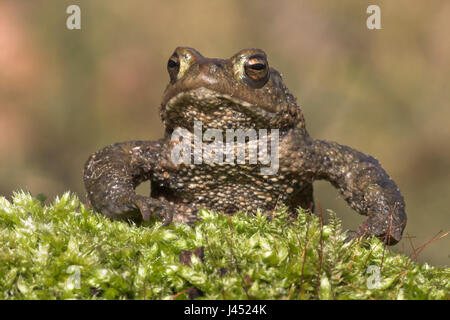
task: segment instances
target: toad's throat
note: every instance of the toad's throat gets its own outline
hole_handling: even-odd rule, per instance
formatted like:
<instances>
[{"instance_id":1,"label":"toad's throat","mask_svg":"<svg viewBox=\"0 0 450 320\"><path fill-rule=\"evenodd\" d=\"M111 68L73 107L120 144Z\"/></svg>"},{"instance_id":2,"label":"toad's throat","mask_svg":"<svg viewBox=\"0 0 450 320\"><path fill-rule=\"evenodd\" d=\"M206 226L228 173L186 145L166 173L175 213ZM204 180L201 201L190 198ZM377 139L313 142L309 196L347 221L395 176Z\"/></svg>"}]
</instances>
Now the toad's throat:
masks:
<instances>
[{"instance_id":1,"label":"toad's throat","mask_svg":"<svg viewBox=\"0 0 450 320\"><path fill-rule=\"evenodd\" d=\"M195 89L182 92L173 97L164 105L162 110L164 119L167 126L178 126L191 127L194 121L202 121L206 127L221 129L226 128L250 128L261 127L268 128L272 120L277 117L276 113L268 111L264 107L253 104L228 94L225 94L202 87Z\"/></svg>"}]
</instances>

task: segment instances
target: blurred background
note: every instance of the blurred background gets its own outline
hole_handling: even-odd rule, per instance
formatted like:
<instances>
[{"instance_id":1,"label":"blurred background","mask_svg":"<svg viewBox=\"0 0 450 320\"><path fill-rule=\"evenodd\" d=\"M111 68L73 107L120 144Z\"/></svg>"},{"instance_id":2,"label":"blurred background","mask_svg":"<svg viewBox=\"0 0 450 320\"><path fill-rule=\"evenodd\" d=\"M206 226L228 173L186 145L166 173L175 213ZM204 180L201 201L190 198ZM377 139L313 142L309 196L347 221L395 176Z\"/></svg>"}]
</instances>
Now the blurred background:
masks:
<instances>
[{"instance_id":1,"label":"blurred background","mask_svg":"<svg viewBox=\"0 0 450 320\"><path fill-rule=\"evenodd\" d=\"M32 0L0 0L0 195L11 197L13 190L24 189L35 195L43 192L49 200L69 189L85 199L82 177L83 164L91 153L114 142L141 139L150 140L162 137L163 129L159 116L160 100L168 80L166 69L167 60L176 46L192 46L208 57L229 57L242 48L255 47L264 49L269 57L269 63L283 74L286 83L302 107L312 137L336 141L375 156L399 186L405 198L408 217L405 237L393 250L411 253L411 242L417 249L441 230L450 231L450 18L450 2L446 0L429 2L405 0L385 1L340 0L300 1L206 1ZM341 217L345 228L354 229L364 220L349 208L333 187L323 181L315 184L315 197L323 209L331 208ZM429 245L418 257L419 262L450 266L450 236ZM381 30L368 30L366 9L371 3L381 6ZM73 3L81 7L81 30L68 30L66 8Z\"/></svg>"}]
</instances>

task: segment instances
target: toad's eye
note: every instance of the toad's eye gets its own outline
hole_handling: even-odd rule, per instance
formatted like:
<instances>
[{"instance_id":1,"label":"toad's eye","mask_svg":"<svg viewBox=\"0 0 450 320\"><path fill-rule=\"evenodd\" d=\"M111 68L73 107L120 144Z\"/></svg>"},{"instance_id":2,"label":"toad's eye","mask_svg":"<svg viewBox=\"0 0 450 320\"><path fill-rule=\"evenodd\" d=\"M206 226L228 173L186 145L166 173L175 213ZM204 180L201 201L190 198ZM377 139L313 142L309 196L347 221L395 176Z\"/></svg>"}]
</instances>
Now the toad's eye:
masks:
<instances>
[{"instance_id":1,"label":"toad's eye","mask_svg":"<svg viewBox=\"0 0 450 320\"><path fill-rule=\"evenodd\" d=\"M179 57L177 53L174 53L170 58L168 61L167 68L170 78L172 82L176 80L180 67L180 61Z\"/></svg>"},{"instance_id":2,"label":"toad's eye","mask_svg":"<svg viewBox=\"0 0 450 320\"><path fill-rule=\"evenodd\" d=\"M245 74L247 78L247 84L251 85L258 88L262 87L267 81L269 77L269 68L268 63L264 55L255 55L250 57L249 57L244 66L245 70Z\"/></svg>"}]
</instances>

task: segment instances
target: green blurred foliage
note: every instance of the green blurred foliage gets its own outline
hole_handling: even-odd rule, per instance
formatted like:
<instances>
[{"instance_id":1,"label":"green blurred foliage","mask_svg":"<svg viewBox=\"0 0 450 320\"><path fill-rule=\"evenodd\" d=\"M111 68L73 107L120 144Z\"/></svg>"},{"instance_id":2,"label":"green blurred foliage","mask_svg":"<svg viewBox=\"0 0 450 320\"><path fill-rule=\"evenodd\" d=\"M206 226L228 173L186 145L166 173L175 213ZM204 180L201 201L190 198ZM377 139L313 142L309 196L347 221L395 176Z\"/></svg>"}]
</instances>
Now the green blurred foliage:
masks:
<instances>
[{"instance_id":1,"label":"green blurred foliage","mask_svg":"<svg viewBox=\"0 0 450 320\"><path fill-rule=\"evenodd\" d=\"M337 141L375 156L398 184L406 200L408 217L406 233L415 247L424 243L440 230L449 231L450 157L450 42L447 37L450 30L450 2L443 0L429 2L400 0L394 1L329 0L309 1L193 1L45 0L1 0L0 9L0 194L7 195L20 188L30 190L33 194L44 193L50 198L69 189L83 196L82 167L89 154L110 143L135 139L155 139L162 136L163 130L159 117L160 100L167 82L166 62L176 45L192 46L209 57L228 57L244 47L259 47L266 51L271 65L283 73L285 81L302 106L310 133L313 137ZM316 197L322 208L332 208L344 221L344 227L354 228L364 219L349 209L331 185L316 182ZM449 265L450 241L449 237L431 244L418 258L437 265ZM366 29L366 6L375 3L381 6L382 30ZM78 3L82 13L82 29L70 31L66 27L66 7ZM411 251L410 241L406 238L395 247L397 251Z\"/></svg>"}]
</instances>

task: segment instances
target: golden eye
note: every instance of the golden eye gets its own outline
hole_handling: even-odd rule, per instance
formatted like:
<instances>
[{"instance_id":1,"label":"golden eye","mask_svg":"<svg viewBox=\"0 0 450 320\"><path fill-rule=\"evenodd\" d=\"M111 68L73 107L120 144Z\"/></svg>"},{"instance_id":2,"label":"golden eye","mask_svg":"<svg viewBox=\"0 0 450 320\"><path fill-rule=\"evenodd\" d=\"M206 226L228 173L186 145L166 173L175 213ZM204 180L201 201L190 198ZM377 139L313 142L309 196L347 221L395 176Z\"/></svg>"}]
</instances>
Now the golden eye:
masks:
<instances>
[{"instance_id":1,"label":"golden eye","mask_svg":"<svg viewBox=\"0 0 450 320\"><path fill-rule=\"evenodd\" d=\"M248 58L244 65L245 73L247 77L247 83L255 87L259 88L263 86L267 81L269 77L269 68L268 63L264 55L255 55Z\"/></svg>"},{"instance_id":2,"label":"golden eye","mask_svg":"<svg viewBox=\"0 0 450 320\"><path fill-rule=\"evenodd\" d=\"M168 61L167 68L170 78L172 82L176 80L180 67L180 61L179 57L177 53L174 53L170 58Z\"/></svg>"}]
</instances>

